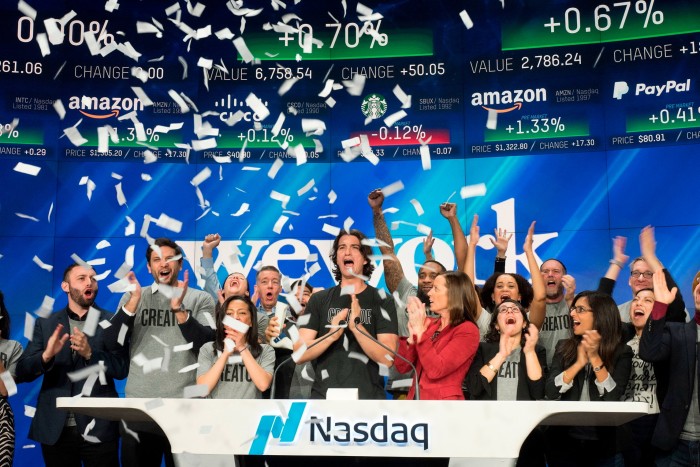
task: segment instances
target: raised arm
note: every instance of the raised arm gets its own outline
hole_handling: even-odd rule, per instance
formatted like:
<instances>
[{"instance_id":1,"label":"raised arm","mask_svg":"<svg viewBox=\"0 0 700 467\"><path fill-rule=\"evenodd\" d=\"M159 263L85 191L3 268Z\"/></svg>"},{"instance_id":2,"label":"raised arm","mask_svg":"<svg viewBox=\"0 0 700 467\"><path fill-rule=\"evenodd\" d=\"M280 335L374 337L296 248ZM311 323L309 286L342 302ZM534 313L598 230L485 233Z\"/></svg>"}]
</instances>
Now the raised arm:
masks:
<instances>
[{"instance_id":1,"label":"raised arm","mask_svg":"<svg viewBox=\"0 0 700 467\"><path fill-rule=\"evenodd\" d=\"M618 277L630 257L625 254L626 238L627 237L617 236L613 239L613 257L609 262L609 266L604 276L599 283L598 291L611 295L615 286Z\"/></svg>"},{"instance_id":2,"label":"raised arm","mask_svg":"<svg viewBox=\"0 0 700 467\"><path fill-rule=\"evenodd\" d=\"M206 235L202 244L202 256L200 260L200 265L202 266L205 283L203 290L212 296L216 300L220 300L219 293L221 285L214 268L213 251L220 243L221 239L220 235L217 233Z\"/></svg>"},{"instance_id":3,"label":"raised arm","mask_svg":"<svg viewBox=\"0 0 700 467\"><path fill-rule=\"evenodd\" d=\"M656 244L654 227L650 226L646 226L641 231L639 237L640 251L647 264L653 273L664 268L656 254Z\"/></svg>"},{"instance_id":4,"label":"raised arm","mask_svg":"<svg viewBox=\"0 0 700 467\"><path fill-rule=\"evenodd\" d=\"M493 230L496 240L490 239L491 243L497 249L497 253L494 264L494 274L498 274L505 273L505 264L508 245L513 235L513 233L508 234L507 230L503 229L497 228Z\"/></svg>"},{"instance_id":5,"label":"raised arm","mask_svg":"<svg viewBox=\"0 0 700 467\"><path fill-rule=\"evenodd\" d=\"M455 203L442 203L440 206L440 214L447 219L450 225L454 244L454 251L458 270L464 263L468 255L468 248L466 238L457 216L457 207Z\"/></svg>"},{"instance_id":6,"label":"raised arm","mask_svg":"<svg viewBox=\"0 0 700 467\"><path fill-rule=\"evenodd\" d=\"M397 290L399 282L405 277L401 264L395 254L393 241L382 210L384 195L380 189L375 189L368 196L368 202L372 210L375 235L379 242L380 253L391 258L383 260L384 267L385 281L387 287L391 293Z\"/></svg>"},{"instance_id":7,"label":"raised arm","mask_svg":"<svg viewBox=\"0 0 700 467\"><path fill-rule=\"evenodd\" d=\"M539 271L539 266L535 257L532 245L533 244L534 230L536 222L534 220L530 225L523 248L527 259L529 269L531 273L533 292L533 299L529 308L529 316L530 322L536 326L538 330L541 328L545 318L546 310L546 291L544 279Z\"/></svg>"},{"instance_id":8,"label":"raised arm","mask_svg":"<svg viewBox=\"0 0 700 467\"><path fill-rule=\"evenodd\" d=\"M479 240L479 236L478 215L474 214L470 228L468 247L468 253L462 266L462 271L469 276L469 277L474 285L476 283L475 260L476 247Z\"/></svg>"}]
</instances>

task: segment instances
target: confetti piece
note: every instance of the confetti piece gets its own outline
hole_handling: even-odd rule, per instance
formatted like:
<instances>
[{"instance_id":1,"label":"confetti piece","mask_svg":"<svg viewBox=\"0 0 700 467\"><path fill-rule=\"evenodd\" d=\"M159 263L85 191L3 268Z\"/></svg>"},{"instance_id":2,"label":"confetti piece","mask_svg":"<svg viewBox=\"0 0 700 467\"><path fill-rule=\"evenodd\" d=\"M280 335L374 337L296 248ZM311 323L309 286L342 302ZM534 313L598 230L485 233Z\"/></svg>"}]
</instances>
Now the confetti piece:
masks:
<instances>
[{"instance_id":1,"label":"confetti piece","mask_svg":"<svg viewBox=\"0 0 700 467\"><path fill-rule=\"evenodd\" d=\"M309 136L314 135L318 136L323 134L325 132L326 128L325 122L319 119L302 119L301 126L302 124L302 130Z\"/></svg>"},{"instance_id":2,"label":"confetti piece","mask_svg":"<svg viewBox=\"0 0 700 467\"><path fill-rule=\"evenodd\" d=\"M324 223L323 228L322 226L322 231L329 234L333 236L337 236L340 232L340 228Z\"/></svg>"},{"instance_id":3,"label":"confetti piece","mask_svg":"<svg viewBox=\"0 0 700 467\"><path fill-rule=\"evenodd\" d=\"M34 221L35 222L39 222L39 219L35 217L21 213L15 213L15 215L21 218Z\"/></svg>"},{"instance_id":4,"label":"confetti piece","mask_svg":"<svg viewBox=\"0 0 700 467\"><path fill-rule=\"evenodd\" d=\"M349 352L348 357L351 358L359 360L366 364L368 363L369 359L365 354L357 352L351 352L353 351Z\"/></svg>"},{"instance_id":5,"label":"confetti piece","mask_svg":"<svg viewBox=\"0 0 700 467\"><path fill-rule=\"evenodd\" d=\"M103 320L99 322L99 326L103 329L106 329L110 327L111 325L110 321L106 320Z\"/></svg>"},{"instance_id":6,"label":"confetti piece","mask_svg":"<svg viewBox=\"0 0 700 467\"><path fill-rule=\"evenodd\" d=\"M184 100L175 90L171 89L168 92L168 94L172 100L179 105L181 113L185 113L189 112L190 108Z\"/></svg>"},{"instance_id":7,"label":"confetti piece","mask_svg":"<svg viewBox=\"0 0 700 467\"><path fill-rule=\"evenodd\" d=\"M341 83L346 87L346 89L349 95L354 96L360 96L363 92L366 80L365 76L358 73L354 75L353 80L349 81L346 80Z\"/></svg>"},{"instance_id":8,"label":"confetti piece","mask_svg":"<svg viewBox=\"0 0 700 467\"><path fill-rule=\"evenodd\" d=\"M31 406L25 405L24 406L24 415L30 418L33 418L35 414L36 410L36 408Z\"/></svg>"},{"instance_id":9,"label":"confetti piece","mask_svg":"<svg viewBox=\"0 0 700 467\"><path fill-rule=\"evenodd\" d=\"M180 352L189 350L193 348L193 344L192 342L188 342L190 343L178 345L173 347L173 352Z\"/></svg>"},{"instance_id":10,"label":"confetti piece","mask_svg":"<svg viewBox=\"0 0 700 467\"><path fill-rule=\"evenodd\" d=\"M333 204L337 199L337 197L336 193L332 190L331 189L328 195L329 200L329 204Z\"/></svg>"},{"instance_id":11,"label":"confetti piece","mask_svg":"<svg viewBox=\"0 0 700 467\"><path fill-rule=\"evenodd\" d=\"M182 222L170 217L163 213L161 213L159 218L155 220L157 226L158 226L176 233L180 232L182 228Z\"/></svg>"},{"instance_id":12,"label":"confetti piece","mask_svg":"<svg viewBox=\"0 0 700 467\"><path fill-rule=\"evenodd\" d=\"M14 171L28 175L35 176L39 174L41 167L36 166L20 162L18 162L14 168Z\"/></svg>"},{"instance_id":13,"label":"confetti piece","mask_svg":"<svg viewBox=\"0 0 700 467\"><path fill-rule=\"evenodd\" d=\"M389 369L386 365L379 363L378 366L378 372L380 376L388 377L389 375Z\"/></svg>"},{"instance_id":14,"label":"confetti piece","mask_svg":"<svg viewBox=\"0 0 700 467\"><path fill-rule=\"evenodd\" d=\"M327 370L325 369L323 369L321 373L321 377L323 381L329 377L329 374Z\"/></svg>"},{"instance_id":15,"label":"confetti piece","mask_svg":"<svg viewBox=\"0 0 700 467\"><path fill-rule=\"evenodd\" d=\"M125 228L124 236L130 236L135 234L135 223L129 216L125 216L126 222L127 220L127 225Z\"/></svg>"},{"instance_id":16,"label":"confetti piece","mask_svg":"<svg viewBox=\"0 0 700 467\"><path fill-rule=\"evenodd\" d=\"M232 41L237 51L245 63L250 63L254 60L253 56L242 37L238 37Z\"/></svg>"},{"instance_id":17,"label":"confetti piece","mask_svg":"<svg viewBox=\"0 0 700 467\"><path fill-rule=\"evenodd\" d=\"M249 204L247 203L242 203L240 207L236 213L231 214L231 216L236 217L238 217L249 211Z\"/></svg>"},{"instance_id":18,"label":"confetti piece","mask_svg":"<svg viewBox=\"0 0 700 467\"><path fill-rule=\"evenodd\" d=\"M122 189L122 184L121 182L116 185L115 184L116 195L119 206L123 206L126 205L126 199Z\"/></svg>"},{"instance_id":19,"label":"confetti piece","mask_svg":"<svg viewBox=\"0 0 700 467\"><path fill-rule=\"evenodd\" d=\"M349 285L347 286L343 286L341 289L340 296L349 295L354 295L355 293L355 286L353 285Z\"/></svg>"},{"instance_id":20,"label":"confetti piece","mask_svg":"<svg viewBox=\"0 0 700 467\"><path fill-rule=\"evenodd\" d=\"M162 407L164 404L162 400L163 399L157 398L156 399L152 399L148 401L144 404L147 411L148 410L154 410L154 409Z\"/></svg>"},{"instance_id":21,"label":"confetti piece","mask_svg":"<svg viewBox=\"0 0 700 467\"><path fill-rule=\"evenodd\" d=\"M99 363L71 372L67 373L67 376L71 382L75 382L85 380L91 375L99 373L100 371L104 371L104 364L99 364Z\"/></svg>"},{"instance_id":22,"label":"confetti piece","mask_svg":"<svg viewBox=\"0 0 700 467\"><path fill-rule=\"evenodd\" d=\"M230 316L226 315L222 321L222 323L232 329L244 334L248 331L249 327L250 326Z\"/></svg>"},{"instance_id":23,"label":"confetti piece","mask_svg":"<svg viewBox=\"0 0 700 467\"><path fill-rule=\"evenodd\" d=\"M191 181L190 183L194 186L198 186L203 182L208 179L211 175L211 170L207 167L206 167L200 171Z\"/></svg>"},{"instance_id":24,"label":"confetti piece","mask_svg":"<svg viewBox=\"0 0 700 467\"><path fill-rule=\"evenodd\" d=\"M419 224L416 226L416 230L420 233L427 236L431 234L432 230L430 227L423 224Z\"/></svg>"},{"instance_id":25,"label":"confetti piece","mask_svg":"<svg viewBox=\"0 0 700 467\"><path fill-rule=\"evenodd\" d=\"M304 195L306 193L310 190L311 190L315 183L315 179L311 179L306 185L297 191L297 195L300 196Z\"/></svg>"},{"instance_id":26,"label":"confetti piece","mask_svg":"<svg viewBox=\"0 0 700 467\"><path fill-rule=\"evenodd\" d=\"M431 170L431 159L429 147L426 145L421 145L420 148L420 154L421 158L422 168L424 171Z\"/></svg>"},{"instance_id":27,"label":"confetti piece","mask_svg":"<svg viewBox=\"0 0 700 467\"><path fill-rule=\"evenodd\" d=\"M40 51L43 57L44 57L51 54L50 53L49 41L46 33L39 33L36 37L37 44L39 45Z\"/></svg>"},{"instance_id":28,"label":"confetti piece","mask_svg":"<svg viewBox=\"0 0 700 467\"><path fill-rule=\"evenodd\" d=\"M460 195L462 199L466 199L466 198L483 196L487 193L486 185L483 183L467 186L462 187L460 191Z\"/></svg>"},{"instance_id":29,"label":"confetti piece","mask_svg":"<svg viewBox=\"0 0 700 467\"><path fill-rule=\"evenodd\" d=\"M184 374L197 369L199 367L199 363L195 363L184 367L179 370L178 373Z\"/></svg>"},{"instance_id":30,"label":"confetti piece","mask_svg":"<svg viewBox=\"0 0 700 467\"><path fill-rule=\"evenodd\" d=\"M288 154L290 151L292 156L296 158L297 164L295 165L299 166L305 164L307 161L306 151L304 149L303 145L300 143L289 149L288 150Z\"/></svg>"},{"instance_id":31,"label":"confetti piece","mask_svg":"<svg viewBox=\"0 0 700 467\"><path fill-rule=\"evenodd\" d=\"M307 346L306 344L302 344L297 350L292 353L292 360L296 363L298 362L306 351L307 350Z\"/></svg>"},{"instance_id":32,"label":"confetti piece","mask_svg":"<svg viewBox=\"0 0 700 467\"><path fill-rule=\"evenodd\" d=\"M246 105L250 107L261 121L268 117L270 114L270 112L263 102L254 94L250 93L245 100Z\"/></svg>"},{"instance_id":33,"label":"confetti piece","mask_svg":"<svg viewBox=\"0 0 700 467\"><path fill-rule=\"evenodd\" d=\"M82 435L83 439L87 442L92 443L100 443L99 437L98 439L97 437L87 434L95 427L96 423L96 419L92 419L90 423L87 424L83 434ZM88 395L90 391L89 390Z\"/></svg>"},{"instance_id":34,"label":"confetti piece","mask_svg":"<svg viewBox=\"0 0 700 467\"><path fill-rule=\"evenodd\" d=\"M469 29L473 28L474 24L470 17L466 11L467 10L462 10L459 14L460 17L466 28Z\"/></svg>"},{"instance_id":35,"label":"confetti piece","mask_svg":"<svg viewBox=\"0 0 700 467\"><path fill-rule=\"evenodd\" d=\"M280 216L276 222L273 227L273 232L280 234L282 230L282 229L286 223L288 221L289 217L284 215L280 215Z\"/></svg>"},{"instance_id":36,"label":"confetti piece","mask_svg":"<svg viewBox=\"0 0 700 467\"><path fill-rule=\"evenodd\" d=\"M276 158L275 160L268 171L268 172L267 176L273 180L276 176L278 172L283 165L283 160L279 158Z\"/></svg>"},{"instance_id":37,"label":"confetti piece","mask_svg":"<svg viewBox=\"0 0 700 467\"><path fill-rule=\"evenodd\" d=\"M11 374L7 371L3 371L0 375L0 379L4 384L7 392L7 396L14 396L17 392L17 387L13 378Z\"/></svg>"},{"instance_id":38,"label":"confetti piece","mask_svg":"<svg viewBox=\"0 0 700 467\"><path fill-rule=\"evenodd\" d=\"M301 375L302 379L312 382L314 382L314 379L309 376L308 373L308 364L302 368Z\"/></svg>"},{"instance_id":39,"label":"confetti piece","mask_svg":"<svg viewBox=\"0 0 700 467\"><path fill-rule=\"evenodd\" d=\"M389 127L393 126L396 122L407 116L407 114L404 110L400 110L400 111L394 113L385 118L384 121L385 125Z\"/></svg>"},{"instance_id":40,"label":"confetti piece","mask_svg":"<svg viewBox=\"0 0 700 467\"><path fill-rule=\"evenodd\" d=\"M35 255L33 258L33 262L39 266L41 268L49 272L53 271L53 266L45 263L37 256Z\"/></svg>"},{"instance_id":41,"label":"confetti piece","mask_svg":"<svg viewBox=\"0 0 700 467\"><path fill-rule=\"evenodd\" d=\"M123 346L125 342L125 340L128 330L128 326L123 323L122 323L118 336L117 340L119 344Z\"/></svg>"},{"instance_id":42,"label":"confetti piece","mask_svg":"<svg viewBox=\"0 0 700 467\"><path fill-rule=\"evenodd\" d=\"M393 183L381 189L385 197L385 198L390 196L404 189L404 186L401 180L398 181Z\"/></svg>"},{"instance_id":43,"label":"confetti piece","mask_svg":"<svg viewBox=\"0 0 700 467\"><path fill-rule=\"evenodd\" d=\"M94 336L97 326L99 322L100 315L100 311L91 306L88 311L88 315L86 319L85 323L83 327L83 331L86 335L90 336Z\"/></svg>"},{"instance_id":44,"label":"confetti piece","mask_svg":"<svg viewBox=\"0 0 700 467\"><path fill-rule=\"evenodd\" d=\"M18 5L18 9L22 14L31 18L32 20L36 20L37 11L27 3L23 0L19 0Z\"/></svg>"},{"instance_id":45,"label":"confetti piece","mask_svg":"<svg viewBox=\"0 0 700 467\"><path fill-rule=\"evenodd\" d=\"M281 202L282 208L286 210L287 204L290 200L289 196L278 192L273 190L270 195L270 198L277 201Z\"/></svg>"},{"instance_id":46,"label":"confetti piece","mask_svg":"<svg viewBox=\"0 0 700 467\"><path fill-rule=\"evenodd\" d=\"M497 120L498 114L496 110L490 109L488 112L486 127L487 129L494 130L497 128Z\"/></svg>"},{"instance_id":47,"label":"confetti piece","mask_svg":"<svg viewBox=\"0 0 700 467\"><path fill-rule=\"evenodd\" d=\"M424 213L422 206L419 201L415 199L411 199L410 202L413 206L418 216L422 216Z\"/></svg>"},{"instance_id":48,"label":"confetti piece","mask_svg":"<svg viewBox=\"0 0 700 467\"><path fill-rule=\"evenodd\" d=\"M65 108L61 100L59 99L53 103L53 106L58 115L60 120L62 120L65 118L66 112Z\"/></svg>"},{"instance_id":49,"label":"confetti piece","mask_svg":"<svg viewBox=\"0 0 700 467\"><path fill-rule=\"evenodd\" d=\"M63 129L64 134L74 146L80 146L88 142L88 140L82 137L78 129L74 126Z\"/></svg>"},{"instance_id":50,"label":"confetti piece","mask_svg":"<svg viewBox=\"0 0 700 467\"><path fill-rule=\"evenodd\" d=\"M383 318L388 321L391 322L392 320L390 316L386 310L380 307L380 311L382 315ZM405 307L404 306L400 299L398 299L398 295L394 295L394 298L397 299L397 309L402 309ZM398 305L400 302L401 306ZM383 292L383 289L379 289L382 290ZM383 299L385 298L384 296Z\"/></svg>"},{"instance_id":51,"label":"confetti piece","mask_svg":"<svg viewBox=\"0 0 700 467\"><path fill-rule=\"evenodd\" d=\"M393 89L394 94L401 103L403 109L410 108L411 106L411 99L412 101L411 95L407 95L401 88L397 83Z\"/></svg>"},{"instance_id":52,"label":"confetti piece","mask_svg":"<svg viewBox=\"0 0 700 467\"><path fill-rule=\"evenodd\" d=\"M413 379L408 379L394 380L392 384L392 388L394 389L403 388L409 388L413 386Z\"/></svg>"},{"instance_id":53,"label":"confetti piece","mask_svg":"<svg viewBox=\"0 0 700 467\"><path fill-rule=\"evenodd\" d=\"M28 341L31 341L33 337L33 332L35 324L36 319L29 313L25 313L24 336Z\"/></svg>"}]
</instances>

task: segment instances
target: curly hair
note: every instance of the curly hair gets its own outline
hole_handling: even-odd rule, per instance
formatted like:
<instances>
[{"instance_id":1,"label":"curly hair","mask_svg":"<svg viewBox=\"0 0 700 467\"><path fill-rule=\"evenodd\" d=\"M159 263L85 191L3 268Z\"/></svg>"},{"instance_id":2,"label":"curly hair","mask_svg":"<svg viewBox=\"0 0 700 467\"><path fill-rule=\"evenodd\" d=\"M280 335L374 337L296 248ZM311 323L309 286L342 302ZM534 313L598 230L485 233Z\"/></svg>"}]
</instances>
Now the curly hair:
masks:
<instances>
[{"instance_id":1,"label":"curly hair","mask_svg":"<svg viewBox=\"0 0 700 467\"><path fill-rule=\"evenodd\" d=\"M492 297L495 287L497 281L501 276L506 275L511 276L516 282L518 286L518 291L521 297L520 304L527 310L534 297L534 294L532 286L523 276L515 273L498 273L495 273L486 280L481 290L481 301L484 307L485 308L493 312L496 305Z\"/></svg>"},{"instance_id":2,"label":"curly hair","mask_svg":"<svg viewBox=\"0 0 700 467\"><path fill-rule=\"evenodd\" d=\"M351 235L357 238L360 242L360 251L366 263L363 266L362 276L370 277L376 267L369 258L372 253L372 248L365 241L368 237L358 230L354 230L347 231L342 228L334 240L331 250L330 257L333 267L333 273L336 281L340 282L342 275L341 271L337 264L337 251L340 240L343 236Z\"/></svg>"}]
</instances>

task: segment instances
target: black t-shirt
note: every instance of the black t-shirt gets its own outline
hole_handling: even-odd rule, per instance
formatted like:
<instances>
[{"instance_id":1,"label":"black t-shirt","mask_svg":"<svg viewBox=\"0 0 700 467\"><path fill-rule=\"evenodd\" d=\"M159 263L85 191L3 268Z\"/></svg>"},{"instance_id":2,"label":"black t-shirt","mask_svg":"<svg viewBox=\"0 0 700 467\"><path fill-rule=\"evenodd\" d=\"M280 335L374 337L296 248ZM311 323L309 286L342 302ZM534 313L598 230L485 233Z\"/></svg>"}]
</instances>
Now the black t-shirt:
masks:
<instances>
[{"instance_id":1,"label":"black t-shirt","mask_svg":"<svg viewBox=\"0 0 700 467\"><path fill-rule=\"evenodd\" d=\"M378 365L371 358L366 364L356 358L349 357L350 352L365 354L350 329L345 329L342 337L331 345L328 349L313 362L315 380L312 387L311 398L324 399L328 388L358 388L359 399L384 399L383 380L379 373ZM376 338L378 334L397 334L397 325L396 312L393 298L389 296L385 299L381 298L376 288L368 286L357 296L361 309L362 323L367 333ZM336 315L346 308L350 309L351 299L350 295L341 296L341 286L336 286L313 294L307 305L307 313L310 317L309 322L301 327L315 330L318 338L334 330L326 327ZM344 343L347 339L347 351ZM354 326L353 322L348 326Z\"/></svg>"}]
</instances>

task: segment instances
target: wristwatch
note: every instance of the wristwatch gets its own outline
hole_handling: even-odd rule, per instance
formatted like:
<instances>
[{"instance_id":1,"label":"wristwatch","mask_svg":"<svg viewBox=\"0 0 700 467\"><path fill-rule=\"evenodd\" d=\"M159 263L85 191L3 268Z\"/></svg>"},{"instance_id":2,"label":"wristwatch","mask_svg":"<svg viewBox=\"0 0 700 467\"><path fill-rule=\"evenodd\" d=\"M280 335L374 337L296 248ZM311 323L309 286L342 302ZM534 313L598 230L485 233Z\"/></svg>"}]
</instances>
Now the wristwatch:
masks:
<instances>
[{"instance_id":1,"label":"wristwatch","mask_svg":"<svg viewBox=\"0 0 700 467\"><path fill-rule=\"evenodd\" d=\"M600 371L603 367L604 369L604 364L599 365L601 366L597 366L593 367L593 371L596 373Z\"/></svg>"}]
</instances>

